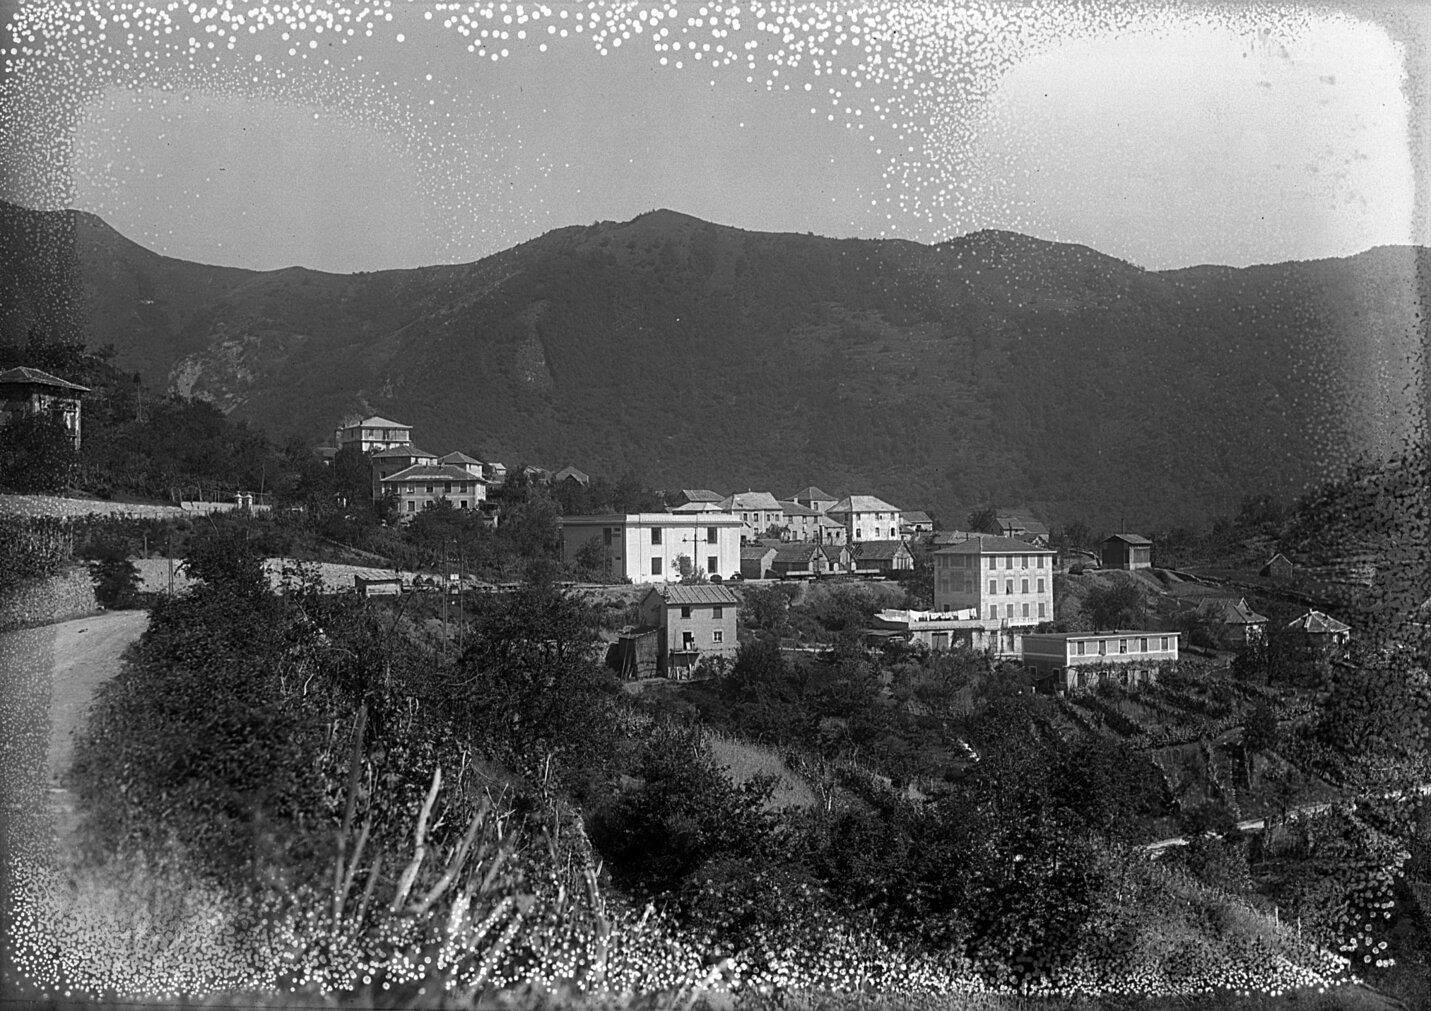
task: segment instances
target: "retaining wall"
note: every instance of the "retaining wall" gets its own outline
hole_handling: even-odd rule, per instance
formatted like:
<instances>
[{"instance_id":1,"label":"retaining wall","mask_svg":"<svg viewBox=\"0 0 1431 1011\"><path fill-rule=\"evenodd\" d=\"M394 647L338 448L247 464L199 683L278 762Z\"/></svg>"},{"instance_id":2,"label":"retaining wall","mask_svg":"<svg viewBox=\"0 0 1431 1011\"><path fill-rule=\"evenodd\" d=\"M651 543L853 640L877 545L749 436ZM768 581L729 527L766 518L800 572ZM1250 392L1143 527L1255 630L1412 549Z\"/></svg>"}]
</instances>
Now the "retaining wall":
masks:
<instances>
[{"instance_id":1,"label":"retaining wall","mask_svg":"<svg viewBox=\"0 0 1431 1011\"><path fill-rule=\"evenodd\" d=\"M23 580L0 598L0 632L26 627L47 624L96 613L102 610L95 599L93 584L86 566L75 565L56 575L38 579Z\"/></svg>"}]
</instances>

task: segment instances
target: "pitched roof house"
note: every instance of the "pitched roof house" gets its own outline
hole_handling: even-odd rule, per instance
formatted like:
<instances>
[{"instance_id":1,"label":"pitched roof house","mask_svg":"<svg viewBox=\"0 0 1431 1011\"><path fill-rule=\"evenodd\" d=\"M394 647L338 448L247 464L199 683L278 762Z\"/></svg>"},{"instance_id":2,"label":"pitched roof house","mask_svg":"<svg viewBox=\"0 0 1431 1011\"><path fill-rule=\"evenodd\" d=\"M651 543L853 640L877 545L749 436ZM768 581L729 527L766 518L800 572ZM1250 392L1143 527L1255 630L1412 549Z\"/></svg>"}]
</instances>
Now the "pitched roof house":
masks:
<instances>
[{"instance_id":1,"label":"pitched roof house","mask_svg":"<svg viewBox=\"0 0 1431 1011\"><path fill-rule=\"evenodd\" d=\"M552 484L560 484L565 481L572 481L585 488L590 482L590 477L584 472L572 466L568 465L552 475Z\"/></svg>"},{"instance_id":2,"label":"pitched roof house","mask_svg":"<svg viewBox=\"0 0 1431 1011\"><path fill-rule=\"evenodd\" d=\"M17 367L0 372L0 426L31 416L46 414L63 423L77 450L81 441L81 398L90 388L67 381L38 369L27 367Z\"/></svg>"},{"instance_id":3,"label":"pitched roof house","mask_svg":"<svg viewBox=\"0 0 1431 1011\"><path fill-rule=\"evenodd\" d=\"M821 513L792 500L779 502L783 512L783 521L790 540L797 542L813 542L818 540L819 521Z\"/></svg>"},{"instance_id":4,"label":"pitched roof house","mask_svg":"<svg viewBox=\"0 0 1431 1011\"><path fill-rule=\"evenodd\" d=\"M372 416L362 419L345 421L336 431L336 442L339 449L349 446L354 446L364 453L405 445L411 443L411 426L379 416Z\"/></svg>"},{"instance_id":5,"label":"pitched roof house","mask_svg":"<svg viewBox=\"0 0 1431 1011\"><path fill-rule=\"evenodd\" d=\"M779 549L773 546L761 544L750 544L740 548L740 573L744 579L766 579L771 570L771 564Z\"/></svg>"},{"instance_id":6,"label":"pitched roof house","mask_svg":"<svg viewBox=\"0 0 1431 1011\"><path fill-rule=\"evenodd\" d=\"M719 504L725 496L708 489L681 489L675 496L675 506L687 505L693 503L704 503Z\"/></svg>"},{"instance_id":7,"label":"pitched roof house","mask_svg":"<svg viewBox=\"0 0 1431 1011\"><path fill-rule=\"evenodd\" d=\"M865 540L898 539L901 513L898 508L874 496L866 495L850 495L826 509L827 516L845 524L849 543Z\"/></svg>"},{"instance_id":8,"label":"pitched roof house","mask_svg":"<svg viewBox=\"0 0 1431 1011\"><path fill-rule=\"evenodd\" d=\"M438 458L437 462L440 464L456 466L464 469L478 477L485 477L484 463L459 451L455 451Z\"/></svg>"},{"instance_id":9,"label":"pitched roof house","mask_svg":"<svg viewBox=\"0 0 1431 1011\"><path fill-rule=\"evenodd\" d=\"M850 547L855 572L881 573L914 569L914 558L908 547L901 540L858 541Z\"/></svg>"},{"instance_id":10,"label":"pitched roof house","mask_svg":"<svg viewBox=\"0 0 1431 1011\"><path fill-rule=\"evenodd\" d=\"M439 461L435 455L410 444L406 444L378 450L369 455L369 460L373 484L373 496L375 500L381 498L385 492L384 479L412 467L422 465L436 465Z\"/></svg>"},{"instance_id":11,"label":"pitched roof house","mask_svg":"<svg viewBox=\"0 0 1431 1011\"><path fill-rule=\"evenodd\" d=\"M743 524L743 535L748 541L762 536L769 527L783 525L784 511L779 502L770 493L749 491L728 496L719 503L722 511L740 518Z\"/></svg>"},{"instance_id":12,"label":"pitched roof house","mask_svg":"<svg viewBox=\"0 0 1431 1011\"><path fill-rule=\"evenodd\" d=\"M828 560L820 546L810 543L790 543L779 548L770 563L770 568L778 577L816 576L828 570Z\"/></svg>"},{"instance_id":13,"label":"pitched roof house","mask_svg":"<svg viewBox=\"0 0 1431 1011\"><path fill-rule=\"evenodd\" d=\"M901 533L906 536L933 533L933 520L926 512L914 510L903 511L901 518Z\"/></svg>"},{"instance_id":14,"label":"pitched roof house","mask_svg":"<svg viewBox=\"0 0 1431 1011\"><path fill-rule=\"evenodd\" d=\"M1268 619L1252 610L1244 598L1213 597L1202 600L1197 609L1199 613L1208 617L1218 625L1218 639L1224 646L1239 648L1264 639Z\"/></svg>"},{"instance_id":15,"label":"pitched roof house","mask_svg":"<svg viewBox=\"0 0 1431 1011\"><path fill-rule=\"evenodd\" d=\"M792 494L789 499L814 510L818 512L824 512L839 501L836 497L825 492L815 486L808 486Z\"/></svg>"},{"instance_id":16,"label":"pitched roof house","mask_svg":"<svg viewBox=\"0 0 1431 1011\"><path fill-rule=\"evenodd\" d=\"M1290 577L1294 569L1294 565L1282 552L1276 552L1260 570L1259 575L1279 580Z\"/></svg>"},{"instance_id":17,"label":"pitched roof house","mask_svg":"<svg viewBox=\"0 0 1431 1011\"><path fill-rule=\"evenodd\" d=\"M449 465L423 464L409 467L381 480L384 494L391 494L397 499L400 522L407 522L430 504L446 499L456 509L476 509L486 496L485 480L464 469Z\"/></svg>"},{"instance_id":18,"label":"pitched roof house","mask_svg":"<svg viewBox=\"0 0 1431 1011\"><path fill-rule=\"evenodd\" d=\"M1016 509L996 512L996 520L1003 536L1024 540L1042 546L1048 546L1050 533L1047 526L1035 518L1027 510Z\"/></svg>"},{"instance_id":19,"label":"pitched roof house","mask_svg":"<svg viewBox=\"0 0 1431 1011\"><path fill-rule=\"evenodd\" d=\"M642 599L639 608L643 625L658 629L657 667L660 673L670 677L689 677L701 660L733 661L737 647L737 616L739 601L725 586L706 584L653 586Z\"/></svg>"}]
</instances>

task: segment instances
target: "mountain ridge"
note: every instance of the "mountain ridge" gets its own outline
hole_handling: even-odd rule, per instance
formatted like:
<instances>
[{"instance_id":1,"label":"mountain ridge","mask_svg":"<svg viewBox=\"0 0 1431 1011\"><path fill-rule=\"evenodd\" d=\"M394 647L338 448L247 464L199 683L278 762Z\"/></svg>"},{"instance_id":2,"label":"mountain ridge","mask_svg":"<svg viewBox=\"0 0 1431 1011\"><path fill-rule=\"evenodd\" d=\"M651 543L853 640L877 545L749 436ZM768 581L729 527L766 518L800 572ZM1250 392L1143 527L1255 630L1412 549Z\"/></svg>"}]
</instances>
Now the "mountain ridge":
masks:
<instances>
[{"instance_id":1,"label":"mountain ridge","mask_svg":"<svg viewBox=\"0 0 1431 1011\"><path fill-rule=\"evenodd\" d=\"M159 384L211 399L236 417L318 441L344 413L363 409L402 417L429 448L641 476L663 486L770 487L778 493L810 483L878 493L907 508L930 508L956 526L963 510L985 500L1028 500L1052 520L1094 519L1115 509L1139 525L1197 521L1234 509L1241 495L1263 490L1288 498L1364 451L1385 456L1424 430L1429 252L1421 247L1381 247L1348 257L1241 267L1202 265L1153 272L1084 246L989 229L937 244L744 231L661 208L626 221L567 226L474 262L339 275L296 266L269 271L196 264L149 251L85 212L34 212L0 204L0 237L25 250L0 285L0 338L20 341L29 329L117 347L117 362Z\"/></svg>"}]
</instances>

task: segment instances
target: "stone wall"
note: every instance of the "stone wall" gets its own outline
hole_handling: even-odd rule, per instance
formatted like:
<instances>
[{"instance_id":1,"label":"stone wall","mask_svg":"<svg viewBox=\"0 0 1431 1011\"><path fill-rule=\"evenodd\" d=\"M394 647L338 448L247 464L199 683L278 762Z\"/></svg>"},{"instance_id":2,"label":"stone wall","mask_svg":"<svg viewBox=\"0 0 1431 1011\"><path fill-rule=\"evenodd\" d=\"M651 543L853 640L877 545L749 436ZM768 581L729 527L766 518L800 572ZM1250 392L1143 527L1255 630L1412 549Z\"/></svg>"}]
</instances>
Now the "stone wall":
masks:
<instances>
[{"instance_id":1,"label":"stone wall","mask_svg":"<svg viewBox=\"0 0 1431 1011\"><path fill-rule=\"evenodd\" d=\"M101 610L95 598L93 584L86 567L82 565L75 565L54 576L22 581L0 597L0 632L60 621L95 613Z\"/></svg>"}]
</instances>

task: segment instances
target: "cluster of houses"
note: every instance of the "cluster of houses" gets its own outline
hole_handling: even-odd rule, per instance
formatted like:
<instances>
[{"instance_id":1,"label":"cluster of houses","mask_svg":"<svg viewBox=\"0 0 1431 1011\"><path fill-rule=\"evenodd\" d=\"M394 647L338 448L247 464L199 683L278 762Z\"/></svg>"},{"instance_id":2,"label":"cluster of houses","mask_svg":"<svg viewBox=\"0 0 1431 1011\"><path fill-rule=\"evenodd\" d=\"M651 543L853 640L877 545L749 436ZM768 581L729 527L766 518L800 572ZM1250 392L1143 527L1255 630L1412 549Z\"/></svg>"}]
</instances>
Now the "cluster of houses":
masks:
<instances>
[{"instance_id":1,"label":"cluster of houses","mask_svg":"<svg viewBox=\"0 0 1431 1011\"><path fill-rule=\"evenodd\" d=\"M962 646L1021 661L1051 690L1090 688L1105 676L1130 684L1154 677L1160 664L1179 659L1179 632L1127 628L1067 634L1034 631L1054 618L1053 573L1059 562L1128 570L1151 568L1153 543L1139 534L1120 532L1107 537L1097 551L1061 556L1049 546L1049 529L1022 509L996 513L997 533L937 530L927 513L900 508L874 495L835 496L809 485L783 498L751 490L724 495L708 489L682 489L665 512L567 516L560 519L561 559L606 581L651 584L640 603L640 624L619 634L609 661L627 676L691 676L697 669L734 662L739 600L726 580L806 579L835 574L886 576L915 568L911 544L918 540L932 548L934 602L929 611L887 610L875 615L869 637L917 643L937 651ZM328 461L343 447L355 446L371 460L374 499L392 496L404 521L438 500L488 514L486 489L507 479L506 467L458 452L437 456L413 445L410 426L375 416L339 425L332 445L318 450ZM1267 620L1241 599L1215 597L1196 605L1223 632L1224 645L1239 647L1263 638ZM1314 610L1293 623L1313 643L1343 644L1350 631L1345 625ZM590 483L588 475L570 466L555 472L527 467L528 478L545 483ZM1290 563L1278 554L1264 572L1283 579Z\"/></svg>"}]
</instances>

